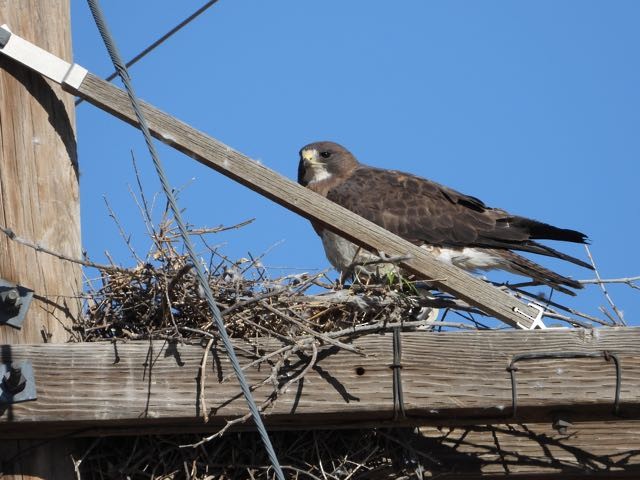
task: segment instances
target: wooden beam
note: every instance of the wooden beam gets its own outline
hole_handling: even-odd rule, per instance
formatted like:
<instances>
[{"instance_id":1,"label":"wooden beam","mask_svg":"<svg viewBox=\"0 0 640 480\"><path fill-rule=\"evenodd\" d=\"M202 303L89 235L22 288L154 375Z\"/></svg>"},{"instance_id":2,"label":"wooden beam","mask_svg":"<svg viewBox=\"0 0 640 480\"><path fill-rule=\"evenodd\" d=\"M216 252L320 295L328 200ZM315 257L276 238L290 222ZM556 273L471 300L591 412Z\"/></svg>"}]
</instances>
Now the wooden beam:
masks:
<instances>
[{"instance_id":1,"label":"wooden beam","mask_svg":"<svg viewBox=\"0 0 640 480\"><path fill-rule=\"evenodd\" d=\"M539 311L456 267L438 261L433 255L367 220L292 181L205 134L144 102L143 110L151 131L156 138L251 189L298 214L319 223L333 231L370 250L393 256L408 257L400 263L407 269L425 279L431 279L433 284L442 291L449 292L512 326L530 328ZM67 90L132 125L137 126L137 121L126 93L113 85L87 72L83 68L63 62L14 34L0 53L4 53L57 82L62 83Z\"/></svg>"},{"instance_id":2,"label":"wooden beam","mask_svg":"<svg viewBox=\"0 0 640 480\"><path fill-rule=\"evenodd\" d=\"M18 234L71 257L81 256L78 175L75 136L75 113L72 96L36 73L27 70L10 59L0 55L0 217L2 226L12 229ZM68 328L80 310L78 295L82 290L80 266L36 251L12 241L4 235L0 235L0 277L34 290L35 294L21 329L0 324L0 343L8 350L20 343L63 342L68 340ZM68 0L22 0L18 2L0 0L0 23L8 22L32 41L45 46L54 54L71 59L70 6ZM62 441L50 446L35 441L9 442L4 439L0 444L1 478L30 478L65 479L74 476L73 465L67 453L72 444ZM14 406L0 405L5 411L4 416L10 416ZM29 452L25 458L20 457L21 452Z\"/></svg>"},{"instance_id":3,"label":"wooden beam","mask_svg":"<svg viewBox=\"0 0 640 480\"><path fill-rule=\"evenodd\" d=\"M420 435L413 433L406 435L405 441L438 461L440 465L434 465L430 473L435 477L445 479L478 479L515 477L521 480L596 478L640 478L640 421L581 422L573 424L561 433L549 423L511 424L456 427L425 427L420 429Z\"/></svg>"},{"instance_id":4,"label":"wooden beam","mask_svg":"<svg viewBox=\"0 0 640 480\"><path fill-rule=\"evenodd\" d=\"M319 349L317 365L298 384L292 385L265 417L270 427L299 428L355 427L374 424L449 425L541 421L549 421L560 411L571 421L619 419L613 412L617 378L614 363L601 357L526 360L517 363L517 417L512 417L512 392L509 366L517 354L572 352L596 354L606 351L616 356L621 366L620 415L627 419L640 416L640 327L593 330L563 330L494 332L402 333L402 383L407 419L393 423L392 335L371 335L354 340L354 345L368 354L364 357L330 346ZM12 360L30 359L34 364L39 400L16 405L0 417L0 434L6 437L32 435L35 428L43 434L111 434L123 431L209 430L247 411L223 351L210 354L205 397L212 414L209 425L202 425L197 378L203 354L202 347L154 342L117 343L13 345L10 353ZM268 365L246 371L251 384L261 384L272 372ZM308 364L309 357L302 356L286 373L293 376ZM254 391L258 404L273 392L269 384ZM245 365L253 361L245 345L238 353ZM270 342L268 351L278 346Z\"/></svg>"}]
</instances>

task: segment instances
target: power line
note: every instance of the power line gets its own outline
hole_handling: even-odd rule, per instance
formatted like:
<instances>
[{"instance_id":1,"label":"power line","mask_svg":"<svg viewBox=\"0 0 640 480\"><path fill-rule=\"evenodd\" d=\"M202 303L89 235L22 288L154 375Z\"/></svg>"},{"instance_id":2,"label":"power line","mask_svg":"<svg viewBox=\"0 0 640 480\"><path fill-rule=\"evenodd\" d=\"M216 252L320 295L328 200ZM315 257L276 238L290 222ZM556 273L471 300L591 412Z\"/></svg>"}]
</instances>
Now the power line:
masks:
<instances>
[{"instance_id":1,"label":"power line","mask_svg":"<svg viewBox=\"0 0 640 480\"><path fill-rule=\"evenodd\" d=\"M209 0L205 4L167 32L145 48L126 63L125 66L128 68L134 65L139 61L158 47L176 33L194 20L212 6L220 0ZM119 74L116 70L104 79L107 81L111 81ZM77 106L85 100L80 98L76 100L75 105Z\"/></svg>"},{"instance_id":2,"label":"power line","mask_svg":"<svg viewBox=\"0 0 640 480\"><path fill-rule=\"evenodd\" d=\"M281 480L286 480L252 394L237 357L232 343L226 331L221 313L217 306L207 279L190 237L156 149L145 117L142 111L126 66L122 60L114 40L109 31L104 16L97 0L87 0L96 24L113 64L125 87L160 181L171 211L173 215L199 283L202 292L208 304L222 341L258 431L261 437L277 478Z\"/></svg>"}]
</instances>

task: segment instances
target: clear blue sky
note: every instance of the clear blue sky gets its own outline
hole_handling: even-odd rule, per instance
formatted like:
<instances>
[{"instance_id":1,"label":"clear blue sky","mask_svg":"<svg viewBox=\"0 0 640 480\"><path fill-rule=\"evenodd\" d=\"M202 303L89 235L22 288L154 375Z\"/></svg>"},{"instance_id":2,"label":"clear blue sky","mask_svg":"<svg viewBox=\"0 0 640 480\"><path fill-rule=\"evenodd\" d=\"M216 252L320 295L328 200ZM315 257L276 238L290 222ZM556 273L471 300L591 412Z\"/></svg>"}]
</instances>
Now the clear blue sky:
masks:
<instances>
[{"instance_id":1,"label":"clear blue sky","mask_svg":"<svg viewBox=\"0 0 640 480\"><path fill-rule=\"evenodd\" d=\"M290 178L296 178L298 148L314 140L333 140L346 145L363 163L408 171L448 185L511 212L588 233L601 274L608 278L640 275L637 243L640 236L638 192L640 149L640 2L634 1L404 1L325 0L321 2L223 0L131 70L139 96ZM312 271L328 267L321 244L307 221L163 145L160 151L174 186L188 185L179 198L189 222L200 227L231 224L255 217L252 226L220 235L221 251L233 258L258 255L280 242L265 258L264 264ZM133 150L144 169L143 176L148 194L160 190L139 132L86 103L77 109L84 247L95 260L102 261L106 249L122 264L134 264L103 204L106 196L142 255L149 243L127 186L135 183L129 152ZM156 0L152 2L101 2L124 58L130 58L205 2ZM84 0L71 0L75 61L103 77L113 70ZM640 292L621 286L610 286L611 293L630 323L640 323ZM604 300L595 287L588 288L572 304L595 314ZM589 271L541 258L541 262L575 278L591 278ZM562 249L584 258L583 247L568 246Z\"/></svg>"}]
</instances>

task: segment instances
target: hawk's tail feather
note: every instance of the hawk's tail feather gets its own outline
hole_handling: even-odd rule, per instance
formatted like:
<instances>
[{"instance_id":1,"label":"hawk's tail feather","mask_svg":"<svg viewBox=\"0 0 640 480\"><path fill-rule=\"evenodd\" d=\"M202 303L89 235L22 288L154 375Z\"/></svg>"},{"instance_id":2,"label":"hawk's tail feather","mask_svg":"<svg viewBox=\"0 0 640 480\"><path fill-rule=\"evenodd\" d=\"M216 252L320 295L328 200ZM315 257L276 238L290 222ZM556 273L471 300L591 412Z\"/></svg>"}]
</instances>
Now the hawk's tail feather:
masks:
<instances>
[{"instance_id":1,"label":"hawk's tail feather","mask_svg":"<svg viewBox=\"0 0 640 480\"><path fill-rule=\"evenodd\" d=\"M527 248L526 251L530 251L531 253L535 253L548 256L553 257L567 261L588 269L593 270L594 268L592 265L584 261L559 251L552 248L548 246L534 241L530 241L528 245L534 248Z\"/></svg>"},{"instance_id":2,"label":"hawk's tail feather","mask_svg":"<svg viewBox=\"0 0 640 480\"><path fill-rule=\"evenodd\" d=\"M524 275L529 277L536 281L549 286L557 290L570 295L575 296L575 292L566 287L577 289L582 289L583 285L577 281L554 272L522 256L510 251L501 251L500 254L508 263L508 268L514 273Z\"/></svg>"},{"instance_id":3,"label":"hawk's tail feather","mask_svg":"<svg viewBox=\"0 0 640 480\"><path fill-rule=\"evenodd\" d=\"M516 216L508 218L513 227L521 228L527 231L532 239L542 239L564 241L583 244L588 243L588 237L581 232L575 230L559 228L552 225L523 217Z\"/></svg>"}]
</instances>

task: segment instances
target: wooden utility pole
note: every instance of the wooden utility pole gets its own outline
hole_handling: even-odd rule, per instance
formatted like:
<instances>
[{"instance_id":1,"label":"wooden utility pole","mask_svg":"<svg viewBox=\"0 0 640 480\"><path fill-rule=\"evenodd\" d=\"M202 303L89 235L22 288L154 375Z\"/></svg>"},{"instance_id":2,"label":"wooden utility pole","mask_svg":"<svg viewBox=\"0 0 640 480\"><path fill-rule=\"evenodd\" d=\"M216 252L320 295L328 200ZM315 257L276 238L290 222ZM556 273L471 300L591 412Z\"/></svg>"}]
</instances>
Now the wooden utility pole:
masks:
<instances>
[{"instance_id":1,"label":"wooden utility pole","mask_svg":"<svg viewBox=\"0 0 640 480\"><path fill-rule=\"evenodd\" d=\"M80 239L78 178L73 97L51 82L4 57L0 57L0 223L22 237L76 259L81 254ZM34 297L20 330L5 325L0 327L0 344L12 344L66 341L73 316L79 312L78 294L81 290L81 269L77 266L24 246L0 233L0 278L34 289ZM13 31L65 59L71 60L70 0L0 0L0 24L7 24ZM68 453L69 443L40 441L0 442L1 476L5 478L70 478L74 473ZM12 406L0 406L0 415L11 415ZM3 350L1 362L11 362L11 352Z\"/></svg>"}]
</instances>

